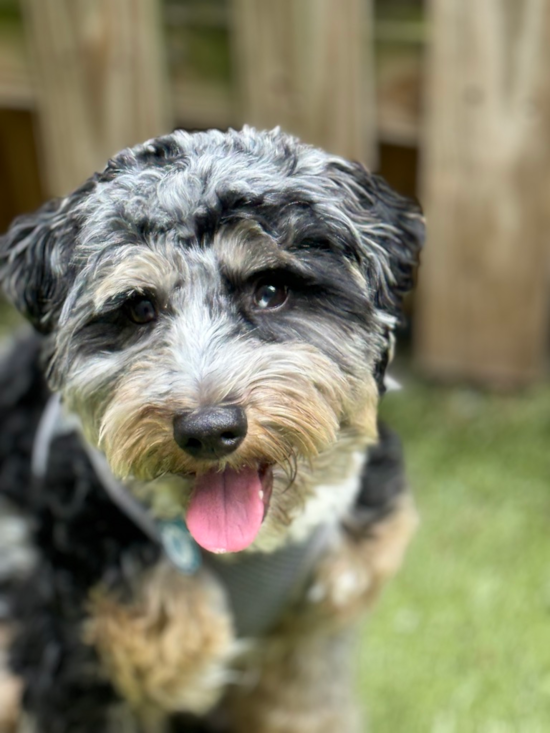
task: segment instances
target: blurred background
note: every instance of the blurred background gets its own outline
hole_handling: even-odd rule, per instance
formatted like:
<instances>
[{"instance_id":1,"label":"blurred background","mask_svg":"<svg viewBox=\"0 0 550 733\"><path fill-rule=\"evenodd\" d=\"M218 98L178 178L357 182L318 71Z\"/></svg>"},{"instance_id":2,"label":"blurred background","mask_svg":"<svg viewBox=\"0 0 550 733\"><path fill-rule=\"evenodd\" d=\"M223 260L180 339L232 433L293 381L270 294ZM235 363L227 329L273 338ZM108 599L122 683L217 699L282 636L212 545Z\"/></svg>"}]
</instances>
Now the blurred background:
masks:
<instances>
[{"instance_id":1,"label":"blurred background","mask_svg":"<svg viewBox=\"0 0 550 733\"><path fill-rule=\"evenodd\" d=\"M4 231L13 217L77 186L117 150L179 127L197 129L277 125L331 151L360 161L383 174L398 191L419 197L427 213L429 234L416 292L407 305L408 318L393 371L405 388L384 398L382 414L403 436L412 483L423 521L405 566L365 626L356 682L374 733L545 733L550 730L550 386L548 378L550 253L550 0L129 0L0 0L0 229ZM7 336L18 321L12 311L0 302L0 336Z\"/></svg>"}]
</instances>

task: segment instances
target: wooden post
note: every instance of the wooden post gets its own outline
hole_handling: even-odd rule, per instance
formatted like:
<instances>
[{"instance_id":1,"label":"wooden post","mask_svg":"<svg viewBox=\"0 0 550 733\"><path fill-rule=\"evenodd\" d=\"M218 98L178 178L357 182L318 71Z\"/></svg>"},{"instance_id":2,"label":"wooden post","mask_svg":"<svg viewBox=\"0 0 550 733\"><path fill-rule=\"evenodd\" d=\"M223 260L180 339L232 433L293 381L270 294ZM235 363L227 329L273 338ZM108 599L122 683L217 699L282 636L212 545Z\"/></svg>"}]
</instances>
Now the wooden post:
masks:
<instances>
[{"instance_id":1,"label":"wooden post","mask_svg":"<svg viewBox=\"0 0 550 733\"><path fill-rule=\"evenodd\" d=\"M237 72L241 96L243 121L263 129L279 125L310 143L318 145L343 156L374 164L376 125L371 35L372 29L370 3L363 0L232 0L233 34Z\"/></svg>"},{"instance_id":2,"label":"wooden post","mask_svg":"<svg viewBox=\"0 0 550 733\"><path fill-rule=\"evenodd\" d=\"M39 129L48 194L63 195L76 186L96 170L103 167L108 157L122 148L170 131L170 119L167 111L166 76L164 69L158 0L22 0L30 52L33 60L39 119Z\"/></svg>"},{"instance_id":3,"label":"wooden post","mask_svg":"<svg viewBox=\"0 0 550 733\"><path fill-rule=\"evenodd\" d=\"M525 0L521 3L485 0L431 0L432 38L424 145L423 198L427 212L429 240L420 274L416 349L417 359L426 372L439 377L464 378L495 386L511 386L535 379L543 370L547 345L549 292L548 259L550 232L550 0Z\"/></svg>"}]
</instances>

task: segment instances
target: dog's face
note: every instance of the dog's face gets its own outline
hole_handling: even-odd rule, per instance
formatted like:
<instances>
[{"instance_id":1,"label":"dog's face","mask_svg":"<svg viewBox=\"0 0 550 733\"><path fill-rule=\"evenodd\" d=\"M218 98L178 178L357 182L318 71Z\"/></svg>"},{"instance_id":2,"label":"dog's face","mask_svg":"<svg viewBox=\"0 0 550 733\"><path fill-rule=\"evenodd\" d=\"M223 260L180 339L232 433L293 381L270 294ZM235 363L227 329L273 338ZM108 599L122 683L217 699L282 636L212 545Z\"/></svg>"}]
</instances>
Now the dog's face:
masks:
<instances>
[{"instance_id":1,"label":"dog's face","mask_svg":"<svg viewBox=\"0 0 550 733\"><path fill-rule=\"evenodd\" d=\"M237 551L253 543L266 514L281 517L299 498L300 477L338 445L360 446L375 438L378 392L403 295L409 288L424 229L419 211L359 166L311 148L279 132L259 133L247 128L241 132L176 133L123 152L72 195L15 222L1 242L0 276L6 293L37 328L48 335L50 385L62 393L66 406L79 415L87 439L104 452L115 476L149 482L168 475L182 477L180 504L186 508L188 526L198 542L209 550Z\"/></svg>"}]
</instances>

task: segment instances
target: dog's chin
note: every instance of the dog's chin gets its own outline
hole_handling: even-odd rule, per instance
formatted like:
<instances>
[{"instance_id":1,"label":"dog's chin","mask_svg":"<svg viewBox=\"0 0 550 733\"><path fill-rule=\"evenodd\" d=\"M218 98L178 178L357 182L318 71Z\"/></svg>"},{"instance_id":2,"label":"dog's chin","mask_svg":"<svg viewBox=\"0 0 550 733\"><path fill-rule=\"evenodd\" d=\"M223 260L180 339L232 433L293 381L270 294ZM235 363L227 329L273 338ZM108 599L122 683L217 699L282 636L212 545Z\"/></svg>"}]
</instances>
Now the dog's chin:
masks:
<instances>
[{"instance_id":1,"label":"dog's chin","mask_svg":"<svg viewBox=\"0 0 550 733\"><path fill-rule=\"evenodd\" d=\"M237 469L227 466L223 469L213 468L196 476L187 511L186 520L189 531L196 542L206 550L215 553L232 553L244 550L252 544L257 536L268 510L273 488L273 467L264 463Z\"/></svg>"}]
</instances>

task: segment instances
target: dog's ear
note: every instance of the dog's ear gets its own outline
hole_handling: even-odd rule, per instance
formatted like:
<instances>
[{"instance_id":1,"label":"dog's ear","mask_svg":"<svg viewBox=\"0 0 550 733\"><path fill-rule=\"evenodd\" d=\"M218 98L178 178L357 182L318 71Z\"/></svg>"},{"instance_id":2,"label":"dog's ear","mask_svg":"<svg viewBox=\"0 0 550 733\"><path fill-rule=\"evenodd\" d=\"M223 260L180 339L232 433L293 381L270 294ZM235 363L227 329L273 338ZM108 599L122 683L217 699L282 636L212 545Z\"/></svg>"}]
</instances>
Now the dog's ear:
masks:
<instances>
[{"instance_id":1,"label":"dog's ear","mask_svg":"<svg viewBox=\"0 0 550 733\"><path fill-rule=\"evenodd\" d=\"M380 176L370 173L360 164L340 161L331 165L331 175L345 190L344 200L346 212L359 236L361 265L368 282L374 287L377 307L399 321L401 317L403 297L413 286L414 271L419 262L419 255L424 241L425 225L420 206L414 201L395 192Z\"/></svg>"},{"instance_id":2,"label":"dog's ear","mask_svg":"<svg viewBox=\"0 0 550 733\"><path fill-rule=\"evenodd\" d=\"M14 220L6 234L0 237L0 284L7 297L20 312L42 333L49 333L54 326L65 298L71 279L69 270L71 257L80 227L80 216L77 207L93 186L93 181L88 181L85 185L69 196L46 203L33 214L21 216Z\"/></svg>"}]
</instances>

